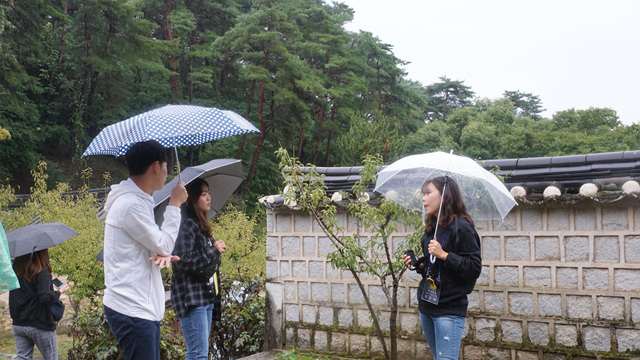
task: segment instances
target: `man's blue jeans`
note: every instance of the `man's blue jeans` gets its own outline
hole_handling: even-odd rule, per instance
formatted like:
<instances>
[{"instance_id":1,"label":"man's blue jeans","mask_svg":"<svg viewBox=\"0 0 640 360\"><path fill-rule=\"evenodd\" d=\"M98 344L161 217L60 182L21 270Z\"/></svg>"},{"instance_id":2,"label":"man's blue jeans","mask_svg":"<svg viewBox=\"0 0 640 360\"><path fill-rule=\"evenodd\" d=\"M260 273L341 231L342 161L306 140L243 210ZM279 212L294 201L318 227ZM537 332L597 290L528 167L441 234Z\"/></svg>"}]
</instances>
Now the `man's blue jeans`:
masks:
<instances>
[{"instance_id":1,"label":"man's blue jeans","mask_svg":"<svg viewBox=\"0 0 640 360\"><path fill-rule=\"evenodd\" d=\"M214 304L210 304L204 306L194 307L190 309L186 316L179 319L187 348L187 352L185 360L207 360L209 351L209 338L211 327Z\"/></svg>"},{"instance_id":2,"label":"man's blue jeans","mask_svg":"<svg viewBox=\"0 0 640 360\"><path fill-rule=\"evenodd\" d=\"M117 340L123 353L125 360L160 360L160 322L137 318L124 315L104 306L105 315L110 328Z\"/></svg>"},{"instance_id":3,"label":"man's blue jeans","mask_svg":"<svg viewBox=\"0 0 640 360\"><path fill-rule=\"evenodd\" d=\"M419 311L419 315L422 326L423 332L428 343L430 349L435 360L442 360L447 359L454 360L458 360L459 356L462 334L466 318L458 316L448 315L438 317L426 315Z\"/></svg>"}]
</instances>

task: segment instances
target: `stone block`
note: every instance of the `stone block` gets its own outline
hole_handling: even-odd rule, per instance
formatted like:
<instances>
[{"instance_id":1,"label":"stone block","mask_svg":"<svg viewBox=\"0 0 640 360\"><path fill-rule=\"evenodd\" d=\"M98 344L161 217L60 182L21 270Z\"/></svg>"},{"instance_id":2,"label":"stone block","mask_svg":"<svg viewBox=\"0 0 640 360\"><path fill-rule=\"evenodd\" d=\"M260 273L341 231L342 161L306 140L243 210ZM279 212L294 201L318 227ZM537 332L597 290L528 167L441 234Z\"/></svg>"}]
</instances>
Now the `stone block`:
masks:
<instances>
[{"instance_id":1,"label":"stone block","mask_svg":"<svg viewBox=\"0 0 640 360\"><path fill-rule=\"evenodd\" d=\"M465 359L484 359L484 355L482 347L475 345L464 345L462 349L463 350L460 358Z\"/></svg>"},{"instance_id":2,"label":"stone block","mask_svg":"<svg viewBox=\"0 0 640 360\"><path fill-rule=\"evenodd\" d=\"M323 270L325 262L323 261L309 261L309 277L312 278L319 279L323 279L324 277L324 272Z\"/></svg>"},{"instance_id":3,"label":"stone block","mask_svg":"<svg viewBox=\"0 0 640 360\"><path fill-rule=\"evenodd\" d=\"M488 286L490 283L490 276L489 278L490 270L490 266L482 266L481 273L479 277L476 282L476 285L484 286Z\"/></svg>"},{"instance_id":4,"label":"stone block","mask_svg":"<svg viewBox=\"0 0 640 360\"><path fill-rule=\"evenodd\" d=\"M380 326L383 331L390 331L390 312L388 311L380 311L380 315L379 313L378 319Z\"/></svg>"},{"instance_id":5,"label":"stone block","mask_svg":"<svg viewBox=\"0 0 640 360\"><path fill-rule=\"evenodd\" d=\"M625 307L625 302L624 298L620 297L597 296L596 298L598 317L601 320L605 320L622 321L625 319L625 315L624 311Z\"/></svg>"},{"instance_id":6,"label":"stone block","mask_svg":"<svg viewBox=\"0 0 640 360\"><path fill-rule=\"evenodd\" d=\"M276 280L278 277L278 262L276 261L267 260L266 265L266 279L269 280Z\"/></svg>"},{"instance_id":7,"label":"stone block","mask_svg":"<svg viewBox=\"0 0 640 360\"><path fill-rule=\"evenodd\" d=\"M312 349L312 330L308 329L300 329L299 327L298 331L297 344L297 348L302 349Z\"/></svg>"},{"instance_id":8,"label":"stone block","mask_svg":"<svg viewBox=\"0 0 640 360\"><path fill-rule=\"evenodd\" d=\"M373 324L370 312L366 309L357 309L356 312L356 318L357 326L361 328L369 328L373 326Z\"/></svg>"},{"instance_id":9,"label":"stone block","mask_svg":"<svg viewBox=\"0 0 640 360\"><path fill-rule=\"evenodd\" d=\"M640 263L640 236L626 236L624 242L625 262L630 263Z\"/></svg>"},{"instance_id":10,"label":"stone block","mask_svg":"<svg viewBox=\"0 0 640 360\"><path fill-rule=\"evenodd\" d=\"M557 344L569 347L576 347L578 344L578 330L575 325L563 324L555 324L555 340Z\"/></svg>"},{"instance_id":11,"label":"stone block","mask_svg":"<svg viewBox=\"0 0 640 360\"><path fill-rule=\"evenodd\" d=\"M584 344L586 349L590 351L598 351L607 352L611 351L611 342L610 331L608 327L585 326L584 329L585 339Z\"/></svg>"},{"instance_id":12,"label":"stone block","mask_svg":"<svg viewBox=\"0 0 640 360\"><path fill-rule=\"evenodd\" d=\"M386 305L388 304L387 299L385 295L381 286L376 286L372 285L368 287L368 291L369 299L373 305Z\"/></svg>"},{"instance_id":13,"label":"stone block","mask_svg":"<svg viewBox=\"0 0 640 360\"><path fill-rule=\"evenodd\" d=\"M481 318L477 318L475 322L475 336L477 340L482 341L494 341L496 338L496 319Z\"/></svg>"},{"instance_id":14,"label":"stone block","mask_svg":"<svg viewBox=\"0 0 640 360\"><path fill-rule=\"evenodd\" d=\"M494 231L505 231L505 230L509 231L517 229L517 220L516 211L512 211L506 215L503 221L497 220L492 220L493 226ZM477 229L481 229L478 226Z\"/></svg>"},{"instance_id":15,"label":"stone block","mask_svg":"<svg viewBox=\"0 0 640 360\"><path fill-rule=\"evenodd\" d=\"M340 279L340 270L333 267L330 262L327 262L326 265L326 278L328 279L335 280Z\"/></svg>"},{"instance_id":16,"label":"stone block","mask_svg":"<svg viewBox=\"0 0 640 360\"><path fill-rule=\"evenodd\" d=\"M280 244L279 237L275 236L267 236L266 243L266 254L267 258L274 257L279 257L280 255Z\"/></svg>"},{"instance_id":17,"label":"stone block","mask_svg":"<svg viewBox=\"0 0 640 360\"><path fill-rule=\"evenodd\" d=\"M345 352L347 351L346 346L346 335L342 333L332 332L331 337L331 351L340 353Z\"/></svg>"},{"instance_id":18,"label":"stone block","mask_svg":"<svg viewBox=\"0 0 640 360\"><path fill-rule=\"evenodd\" d=\"M482 252L482 260L501 260L501 242L500 237L495 237L487 236L482 238L482 247L481 245Z\"/></svg>"},{"instance_id":19,"label":"stone block","mask_svg":"<svg viewBox=\"0 0 640 360\"><path fill-rule=\"evenodd\" d=\"M397 303L398 307L405 307L407 306L406 301L405 288L403 287L399 287L397 291L398 291L397 296Z\"/></svg>"},{"instance_id":20,"label":"stone block","mask_svg":"<svg viewBox=\"0 0 640 360\"><path fill-rule=\"evenodd\" d=\"M593 319L593 315L592 296L580 296L576 295L574 296L567 296L567 316L571 319Z\"/></svg>"},{"instance_id":21,"label":"stone block","mask_svg":"<svg viewBox=\"0 0 640 360\"><path fill-rule=\"evenodd\" d=\"M484 311L495 314L504 314L504 301L505 297L504 292L500 292L484 291Z\"/></svg>"},{"instance_id":22,"label":"stone block","mask_svg":"<svg viewBox=\"0 0 640 360\"><path fill-rule=\"evenodd\" d=\"M327 302L329 299L329 293L328 289L329 287L327 283L313 282L311 284L312 296L312 300L315 301Z\"/></svg>"},{"instance_id":23,"label":"stone block","mask_svg":"<svg viewBox=\"0 0 640 360\"><path fill-rule=\"evenodd\" d=\"M329 349L328 344L328 335L326 331L324 331L316 330L314 334L314 346L313 348L318 351L326 351Z\"/></svg>"},{"instance_id":24,"label":"stone block","mask_svg":"<svg viewBox=\"0 0 640 360\"><path fill-rule=\"evenodd\" d=\"M640 330L636 329L617 329L616 332L617 344L617 348L618 352L636 351L640 351Z\"/></svg>"},{"instance_id":25,"label":"stone block","mask_svg":"<svg viewBox=\"0 0 640 360\"><path fill-rule=\"evenodd\" d=\"M545 323L535 322L528 322L528 335L529 339L533 344L538 345L544 346L548 345L549 341L549 324Z\"/></svg>"},{"instance_id":26,"label":"stone block","mask_svg":"<svg viewBox=\"0 0 640 360\"><path fill-rule=\"evenodd\" d=\"M578 289L579 282L578 279L578 272L577 268L564 268L558 267L560 268L556 268L556 286L561 289Z\"/></svg>"},{"instance_id":27,"label":"stone block","mask_svg":"<svg viewBox=\"0 0 640 360\"><path fill-rule=\"evenodd\" d=\"M364 302L364 298L362 293L360 289L357 285L353 284L349 284L348 287L348 298L349 296L348 302L351 304L363 304Z\"/></svg>"},{"instance_id":28,"label":"stone block","mask_svg":"<svg viewBox=\"0 0 640 360\"><path fill-rule=\"evenodd\" d=\"M351 353L358 354L363 354L367 352L367 338L365 335L351 334L349 336L349 350Z\"/></svg>"},{"instance_id":29,"label":"stone block","mask_svg":"<svg viewBox=\"0 0 640 360\"><path fill-rule=\"evenodd\" d=\"M285 232L291 232L292 230L292 225L291 214L276 214L276 232L280 233Z\"/></svg>"},{"instance_id":30,"label":"stone block","mask_svg":"<svg viewBox=\"0 0 640 360\"><path fill-rule=\"evenodd\" d=\"M471 293L467 295L468 301L468 311L480 311L479 299L479 295L478 291L472 291Z\"/></svg>"},{"instance_id":31,"label":"stone block","mask_svg":"<svg viewBox=\"0 0 640 360\"><path fill-rule=\"evenodd\" d=\"M300 320L300 309L298 305L290 304L285 304L284 308L285 310L285 321L290 322L299 322Z\"/></svg>"},{"instance_id":32,"label":"stone block","mask_svg":"<svg viewBox=\"0 0 640 360\"><path fill-rule=\"evenodd\" d=\"M575 226L576 230L597 230L597 221L596 210L593 208L587 208L577 207L575 211Z\"/></svg>"},{"instance_id":33,"label":"stone block","mask_svg":"<svg viewBox=\"0 0 640 360\"><path fill-rule=\"evenodd\" d=\"M369 340L370 340L371 353L375 355L379 355L384 353L382 345L380 341L377 336L370 336ZM390 349L390 339L385 337L385 341L387 349Z\"/></svg>"},{"instance_id":34,"label":"stone block","mask_svg":"<svg viewBox=\"0 0 640 360\"><path fill-rule=\"evenodd\" d=\"M290 261L286 260L282 260L279 265L280 267L280 275L279 275L281 279L283 278L287 278L291 276L291 265Z\"/></svg>"},{"instance_id":35,"label":"stone block","mask_svg":"<svg viewBox=\"0 0 640 360\"><path fill-rule=\"evenodd\" d=\"M267 232L272 234L275 227L274 225L275 217L273 211L269 210L268 209L266 216L266 222Z\"/></svg>"},{"instance_id":36,"label":"stone block","mask_svg":"<svg viewBox=\"0 0 640 360\"><path fill-rule=\"evenodd\" d=\"M486 350L486 359L491 360L498 360L511 359L511 350L509 349L497 348L491 347L487 347Z\"/></svg>"},{"instance_id":37,"label":"stone block","mask_svg":"<svg viewBox=\"0 0 640 360\"><path fill-rule=\"evenodd\" d=\"M640 270L630 269L615 269L614 271L615 291L634 291L636 292L640 291Z\"/></svg>"},{"instance_id":38,"label":"stone block","mask_svg":"<svg viewBox=\"0 0 640 360\"><path fill-rule=\"evenodd\" d=\"M587 268L583 268L583 272L584 276L583 281L583 288L590 290L607 290L609 287L609 269Z\"/></svg>"},{"instance_id":39,"label":"stone block","mask_svg":"<svg viewBox=\"0 0 640 360\"><path fill-rule=\"evenodd\" d=\"M588 236L566 236L564 239L565 257L566 261L573 262L583 262L589 260L589 240Z\"/></svg>"},{"instance_id":40,"label":"stone block","mask_svg":"<svg viewBox=\"0 0 640 360\"><path fill-rule=\"evenodd\" d=\"M523 323L519 321L513 321L505 320L501 322L502 336L501 340L504 342L515 343L521 343L523 339Z\"/></svg>"},{"instance_id":41,"label":"stone block","mask_svg":"<svg viewBox=\"0 0 640 360\"><path fill-rule=\"evenodd\" d=\"M561 208L549 209L547 213L547 229L550 231L569 230L570 227L569 216L570 207L565 208Z\"/></svg>"},{"instance_id":42,"label":"stone block","mask_svg":"<svg viewBox=\"0 0 640 360\"><path fill-rule=\"evenodd\" d=\"M531 316L534 315L534 310L533 293L525 293L513 292L508 294L509 310L511 314L520 315L527 315Z\"/></svg>"},{"instance_id":43,"label":"stone block","mask_svg":"<svg viewBox=\"0 0 640 360\"><path fill-rule=\"evenodd\" d=\"M332 302L337 303L344 303L345 301L345 289L344 291L345 285L343 284L331 284L331 296Z\"/></svg>"},{"instance_id":44,"label":"stone block","mask_svg":"<svg viewBox=\"0 0 640 360\"><path fill-rule=\"evenodd\" d=\"M303 239L303 253L305 257L315 257L316 255L316 238L312 236L304 236Z\"/></svg>"},{"instance_id":45,"label":"stone block","mask_svg":"<svg viewBox=\"0 0 640 360\"><path fill-rule=\"evenodd\" d=\"M540 288L549 288L551 285L551 267L523 267L523 278L525 287Z\"/></svg>"},{"instance_id":46,"label":"stone block","mask_svg":"<svg viewBox=\"0 0 640 360\"><path fill-rule=\"evenodd\" d=\"M320 236L322 237L318 237L318 257L326 258L326 255L335 250L335 248L333 244L329 238L325 236Z\"/></svg>"},{"instance_id":47,"label":"stone block","mask_svg":"<svg viewBox=\"0 0 640 360\"><path fill-rule=\"evenodd\" d=\"M353 325L353 309L342 308L338 310L338 325L341 327L349 327Z\"/></svg>"},{"instance_id":48,"label":"stone block","mask_svg":"<svg viewBox=\"0 0 640 360\"><path fill-rule=\"evenodd\" d=\"M309 300L310 298L310 293L309 284L310 283L302 281L298 283L298 298L301 300Z\"/></svg>"},{"instance_id":49,"label":"stone block","mask_svg":"<svg viewBox=\"0 0 640 360\"><path fill-rule=\"evenodd\" d=\"M282 239L282 255L284 256L301 257L301 242L300 237L294 236L283 236Z\"/></svg>"},{"instance_id":50,"label":"stone block","mask_svg":"<svg viewBox=\"0 0 640 360\"><path fill-rule=\"evenodd\" d=\"M401 244L402 244L406 241L406 237L404 236L392 236L392 251L395 252L400 248Z\"/></svg>"},{"instance_id":51,"label":"stone block","mask_svg":"<svg viewBox=\"0 0 640 360\"><path fill-rule=\"evenodd\" d=\"M634 322L640 322L640 298L631 298L631 321Z\"/></svg>"},{"instance_id":52,"label":"stone block","mask_svg":"<svg viewBox=\"0 0 640 360\"><path fill-rule=\"evenodd\" d=\"M417 333L418 329L418 320L419 322L418 314L412 313L406 313L402 312L404 313L399 313L399 322L400 330L404 332L409 334L413 334Z\"/></svg>"},{"instance_id":53,"label":"stone block","mask_svg":"<svg viewBox=\"0 0 640 360\"><path fill-rule=\"evenodd\" d=\"M536 260L552 260L559 261L561 256L560 251L560 241L559 237L553 236L539 236L535 238L535 254Z\"/></svg>"},{"instance_id":54,"label":"stone block","mask_svg":"<svg viewBox=\"0 0 640 360\"><path fill-rule=\"evenodd\" d=\"M357 232L359 229L359 222L357 217L349 214L346 214L347 218L347 228L346 228L350 233Z\"/></svg>"},{"instance_id":55,"label":"stone block","mask_svg":"<svg viewBox=\"0 0 640 360\"><path fill-rule=\"evenodd\" d=\"M594 254L594 261L598 262L617 263L620 261L620 253L619 238L616 236L594 236L595 249Z\"/></svg>"},{"instance_id":56,"label":"stone block","mask_svg":"<svg viewBox=\"0 0 640 360\"><path fill-rule=\"evenodd\" d=\"M538 354L537 352L526 351L520 350L516 350L516 355L515 359L518 360L537 360L539 359Z\"/></svg>"},{"instance_id":57,"label":"stone block","mask_svg":"<svg viewBox=\"0 0 640 360\"><path fill-rule=\"evenodd\" d=\"M286 346L289 348L293 348L296 346L295 339L295 333L293 328L287 328L285 338L286 336Z\"/></svg>"},{"instance_id":58,"label":"stone block","mask_svg":"<svg viewBox=\"0 0 640 360\"><path fill-rule=\"evenodd\" d=\"M299 212L294 215L294 228L296 233L299 234L307 233L311 232L311 216L307 213Z\"/></svg>"},{"instance_id":59,"label":"stone block","mask_svg":"<svg viewBox=\"0 0 640 360\"><path fill-rule=\"evenodd\" d=\"M308 269L307 262L305 261L292 261L293 273L293 277L302 278L308 279Z\"/></svg>"},{"instance_id":60,"label":"stone block","mask_svg":"<svg viewBox=\"0 0 640 360\"><path fill-rule=\"evenodd\" d=\"M521 212L521 216L522 230L526 231L533 230L543 230L542 213L539 209L523 209Z\"/></svg>"},{"instance_id":61,"label":"stone block","mask_svg":"<svg viewBox=\"0 0 640 360\"><path fill-rule=\"evenodd\" d=\"M567 360L568 358L566 355L562 354L554 353L550 353L544 352L542 358L544 360ZM577 357L572 357L571 360L585 360L583 359L577 359Z\"/></svg>"},{"instance_id":62,"label":"stone block","mask_svg":"<svg viewBox=\"0 0 640 360\"><path fill-rule=\"evenodd\" d=\"M316 306L310 305L302 305L302 309L303 323L311 324L315 324L317 320L317 310Z\"/></svg>"},{"instance_id":63,"label":"stone block","mask_svg":"<svg viewBox=\"0 0 640 360\"><path fill-rule=\"evenodd\" d=\"M418 305L418 301L417 288L410 288L410 298L409 296L410 303L410 307L415 308L417 309Z\"/></svg>"},{"instance_id":64,"label":"stone block","mask_svg":"<svg viewBox=\"0 0 640 360\"><path fill-rule=\"evenodd\" d=\"M623 230L629 228L627 213L627 208L602 207L602 226L603 230Z\"/></svg>"},{"instance_id":65,"label":"stone block","mask_svg":"<svg viewBox=\"0 0 640 360\"><path fill-rule=\"evenodd\" d=\"M518 261L522 260L527 261L531 260L531 254L530 237L521 236L519 237L505 237L505 259L509 261Z\"/></svg>"},{"instance_id":66,"label":"stone block","mask_svg":"<svg viewBox=\"0 0 640 360\"><path fill-rule=\"evenodd\" d=\"M413 342L409 340L402 339L398 339L397 349L398 353L398 359L410 359L415 357Z\"/></svg>"},{"instance_id":67,"label":"stone block","mask_svg":"<svg viewBox=\"0 0 640 360\"><path fill-rule=\"evenodd\" d=\"M318 318L318 322L320 325L329 326L333 325L334 319L334 308L332 307L320 307L318 313L319 317Z\"/></svg>"},{"instance_id":68,"label":"stone block","mask_svg":"<svg viewBox=\"0 0 640 360\"><path fill-rule=\"evenodd\" d=\"M494 281L495 285L500 286L517 287L519 284L519 271L518 267L512 266L496 266L494 269Z\"/></svg>"},{"instance_id":69,"label":"stone block","mask_svg":"<svg viewBox=\"0 0 640 360\"><path fill-rule=\"evenodd\" d=\"M284 283L284 299L288 301L293 301L297 300L296 297L296 282L286 281Z\"/></svg>"},{"instance_id":70,"label":"stone block","mask_svg":"<svg viewBox=\"0 0 640 360\"><path fill-rule=\"evenodd\" d=\"M561 317L563 313L562 310L562 300L561 295L551 294L539 294L538 297L540 316L557 317Z\"/></svg>"}]
</instances>

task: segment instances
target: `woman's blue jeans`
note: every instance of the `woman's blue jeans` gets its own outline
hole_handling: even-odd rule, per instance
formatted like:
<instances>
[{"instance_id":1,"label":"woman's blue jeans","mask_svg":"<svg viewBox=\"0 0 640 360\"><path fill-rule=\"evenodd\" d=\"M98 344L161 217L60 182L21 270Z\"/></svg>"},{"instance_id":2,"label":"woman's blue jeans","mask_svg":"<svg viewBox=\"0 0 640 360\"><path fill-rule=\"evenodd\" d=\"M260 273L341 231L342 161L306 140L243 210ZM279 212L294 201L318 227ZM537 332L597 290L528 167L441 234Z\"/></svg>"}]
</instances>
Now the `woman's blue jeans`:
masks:
<instances>
[{"instance_id":1,"label":"woman's blue jeans","mask_svg":"<svg viewBox=\"0 0 640 360\"><path fill-rule=\"evenodd\" d=\"M466 317L449 315L441 316L430 316L419 312L419 316L424 334L430 349L435 360L442 360L447 359L454 360L458 360L459 356L462 335Z\"/></svg>"},{"instance_id":2,"label":"woman's blue jeans","mask_svg":"<svg viewBox=\"0 0 640 360\"><path fill-rule=\"evenodd\" d=\"M179 319L187 348L187 352L185 360L207 360L209 351L209 338L212 320L212 313L214 304L191 308L185 317Z\"/></svg>"}]
</instances>

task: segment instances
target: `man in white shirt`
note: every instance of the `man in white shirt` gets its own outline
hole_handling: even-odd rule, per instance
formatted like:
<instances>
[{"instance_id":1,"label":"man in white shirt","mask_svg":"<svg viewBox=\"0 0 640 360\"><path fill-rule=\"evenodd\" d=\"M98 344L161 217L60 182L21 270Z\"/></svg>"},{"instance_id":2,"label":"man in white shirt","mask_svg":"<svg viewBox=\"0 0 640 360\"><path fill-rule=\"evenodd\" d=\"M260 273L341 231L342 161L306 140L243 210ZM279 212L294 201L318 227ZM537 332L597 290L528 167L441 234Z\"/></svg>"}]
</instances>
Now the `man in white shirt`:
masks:
<instances>
[{"instance_id":1,"label":"man in white shirt","mask_svg":"<svg viewBox=\"0 0 640 360\"><path fill-rule=\"evenodd\" d=\"M172 190L161 228L155 223L153 211L155 205L152 194L163 187L167 174L166 151L158 141L150 140L134 144L126 153L126 161L129 171L130 178L112 186L104 208L107 212L104 241L104 266L106 287L103 299L105 314L111 330L116 337L126 360L141 359L160 360L160 322L164 315L164 289L160 272L161 268L170 266L172 260L179 259L171 256L181 220L180 207L188 198L183 182L179 182Z\"/></svg>"}]
</instances>

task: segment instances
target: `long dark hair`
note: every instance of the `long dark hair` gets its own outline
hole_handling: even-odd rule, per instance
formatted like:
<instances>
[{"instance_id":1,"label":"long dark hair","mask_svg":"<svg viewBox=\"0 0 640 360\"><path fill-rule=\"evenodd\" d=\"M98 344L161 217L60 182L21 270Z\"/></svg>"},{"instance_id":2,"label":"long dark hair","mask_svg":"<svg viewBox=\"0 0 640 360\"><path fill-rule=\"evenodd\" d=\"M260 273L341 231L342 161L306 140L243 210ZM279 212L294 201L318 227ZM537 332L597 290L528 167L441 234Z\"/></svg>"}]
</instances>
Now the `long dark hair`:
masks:
<instances>
[{"instance_id":1,"label":"long dark hair","mask_svg":"<svg viewBox=\"0 0 640 360\"><path fill-rule=\"evenodd\" d=\"M428 185L433 184L436 189L440 192L442 200L442 209L440 215L440 224L445 227L451 223L457 215L474 226L473 221L468 213L457 184L452 178L448 177L446 179L447 184L443 195L443 190L445 181L445 177L441 176L426 181L422 187L422 193L424 194ZM434 215L427 215L425 222L425 228L424 232L427 234L432 234L435 230L437 220L437 213Z\"/></svg>"},{"instance_id":2,"label":"long dark hair","mask_svg":"<svg viewBox=\"0 0 640 360\"><path fill-rule=\"evenodd\" d=\"M209 237L211 236L211 227L207 218L206 213L201 211L196 208L199 199L205 189L209 189L208 183L204 180L200 178L197 178L185 186L188 194L188 198L186 204L187 212L187 216L197 220L200 229L202 233Z\"/></svg>"},{"instance_id":3,"label":"long dark hair","mask_svg":"<svg viewBox=\"0 0 640 360\"><path fill-rule=\"evenodd\" d=\"M52 271L47 248L33 253L33 259L31 254L23 255L14 259L13 266L14 271L17 277L24 280L29 284L33 283L36 274L38 274L44 267L51 273Z\"/></svg>"}]
</instances>

